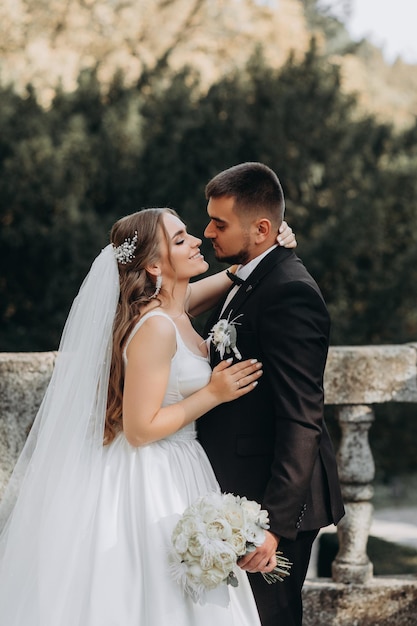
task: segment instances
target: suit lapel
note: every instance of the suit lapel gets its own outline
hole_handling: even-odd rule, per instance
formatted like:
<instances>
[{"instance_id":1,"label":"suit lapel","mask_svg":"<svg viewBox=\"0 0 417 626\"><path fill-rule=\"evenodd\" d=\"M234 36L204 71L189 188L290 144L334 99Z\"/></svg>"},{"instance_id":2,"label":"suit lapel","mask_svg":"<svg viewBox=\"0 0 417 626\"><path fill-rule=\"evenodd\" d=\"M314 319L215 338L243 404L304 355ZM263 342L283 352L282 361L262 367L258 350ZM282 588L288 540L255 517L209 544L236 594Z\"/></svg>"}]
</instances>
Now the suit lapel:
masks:
<instances>
[{"instance_id":1,"label":"suit lapel","mask_svg":"<svg viewBox=\"0 0 417 626\"><path fill-rule=\"evenodd\" d=\"M230 315L231 320L238 314L239 310L253 293L256 288L267 275L275 266L286 258L294 253L290 250L281 247L277 247L264 257L249 276L228 304L221 317L226 318ZM219 315L221 308L215 312Z\"/></svg>"},{"instance_id":2,"label":"suit lapel","mask_svg":"<svg viewBox=\"0 0 417 626\"><path fill-rule=\"evenodd\" d=\"M221 311L228 292L225 295L209 317L205 326L204 335L207 336L214 325L220 318L224 319L228 317L232 320L239 315L239 311L261 282L279 263L288 258L296 255L291 250L279 247L271 251L256 267L236 293L220 316ZM210 353L210 360L212 367L220 361L219 355L211 342L209 347Z\"/></svg>"},{"instance_id":3,"label":"suit lapel","mask_svg":"<svg viewBox=\"0 0 417 626\"><path fill-rule=\"evenodd\" d=\"M249 296L250 296L258 281L255 282L251 280L251 274L248 278L249 282L245 282L245 284L241 285L238 291L230 301L223 312L221 318L226 318L230 316L230 319L234 318L237 311L244 303Z\"/></svg>"}]
</instances>

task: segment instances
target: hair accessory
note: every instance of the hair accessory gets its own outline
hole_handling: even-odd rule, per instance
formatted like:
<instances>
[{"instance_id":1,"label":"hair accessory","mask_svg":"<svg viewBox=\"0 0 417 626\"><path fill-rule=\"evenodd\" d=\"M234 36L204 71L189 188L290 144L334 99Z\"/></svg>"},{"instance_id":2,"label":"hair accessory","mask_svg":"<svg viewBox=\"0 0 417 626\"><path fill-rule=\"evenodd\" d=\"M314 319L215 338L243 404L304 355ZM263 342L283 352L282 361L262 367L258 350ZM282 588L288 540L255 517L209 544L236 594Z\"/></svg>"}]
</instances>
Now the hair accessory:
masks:
<instances>
[{"instance_id":1,"label":"hair accessory","mask_svg":"<svg viewBox=\"0 0 417 626\"><path fill-rule=\"evenodd\" d=\"M118 246L113 246L114 254L117 261L122 264L126 264L131 262L135 257L134 253L136 246L138 238L137 230L136 232L135 230L133 238L126 238L122 244Z\"/></svg>"},{"instance_id":2,"label":"hair accessory","mask_svg":"<svg viewBox=\"0 0 417 626\"><path fill-rule=\"evenodd\" d=\"M158 275L156 279L155 287L155 291L154 292L150 297L149 299L153 299L157 297L159 295L162 285L162 275Z\"/></svg>"}]
</instances>

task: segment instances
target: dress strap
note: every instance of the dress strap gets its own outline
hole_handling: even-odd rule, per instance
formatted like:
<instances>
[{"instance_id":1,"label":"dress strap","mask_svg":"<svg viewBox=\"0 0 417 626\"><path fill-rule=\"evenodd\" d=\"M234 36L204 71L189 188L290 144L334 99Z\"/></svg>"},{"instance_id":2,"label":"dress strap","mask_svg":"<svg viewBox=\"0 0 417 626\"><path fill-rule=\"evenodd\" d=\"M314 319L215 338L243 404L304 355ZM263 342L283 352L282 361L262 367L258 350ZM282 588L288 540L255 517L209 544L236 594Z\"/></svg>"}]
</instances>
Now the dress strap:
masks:
<instances>
[{"instance_id":1,"label":"dress strap","mask_svg":"<svg viewBox=\"0 0 417 626\"><path fill-rule=\"evenodd\" d=\"M127 358L126 354L127 348L136 333L145 321L149 318L158 315L170 320L175 329L177 340L179 334L176 326L174 322L170 316L164 312L158 309L154 309L144 314L133 328L126 342L125 346L123 350L123 359L126 364Z\"/></svg>"}]
</instances>

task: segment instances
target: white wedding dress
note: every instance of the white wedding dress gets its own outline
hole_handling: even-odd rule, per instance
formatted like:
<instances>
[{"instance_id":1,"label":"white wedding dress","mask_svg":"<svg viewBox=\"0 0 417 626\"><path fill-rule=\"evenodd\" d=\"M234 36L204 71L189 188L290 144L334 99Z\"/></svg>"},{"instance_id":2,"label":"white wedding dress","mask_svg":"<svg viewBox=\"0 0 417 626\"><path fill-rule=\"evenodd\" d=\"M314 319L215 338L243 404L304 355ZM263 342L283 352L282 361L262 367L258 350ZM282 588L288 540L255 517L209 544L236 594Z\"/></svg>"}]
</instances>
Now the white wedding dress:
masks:
<instances>
[{"instance_id":1,"label":"white wedding dress","mask_svg":"<svg viewBox=\"0 0 417 626\"><path fill-rule=\"evenodd\" d=\"M195 424L191 424L167 438L138 448L132 447L121 432L110 445L104 448L101 485L99 489L91 544L83 558L73 557L70 546L66 548L67 560L59 565L69 582L62 586L59 572L21 591L21 596L12 600L8 594L4 594L5 605L0 602L0 622L2 626L260 626L258 613L246 575L236 567L239 586L235 588L224 585L208 593L204 604L195 604L173 579L169 571L168 554L173 527L187 506L201 495L219 488L208 459L196 438ZM204 356L195 354L186 346L176 327L177 351L173 358L164 406L177 402L196 391L208 382L211 371L208 361ZM144 316L135 328L131 337L150 315L166 315L159 311L152 311ZM86 562L89 570L85 576Z\"/></svg>"}]
</instances>

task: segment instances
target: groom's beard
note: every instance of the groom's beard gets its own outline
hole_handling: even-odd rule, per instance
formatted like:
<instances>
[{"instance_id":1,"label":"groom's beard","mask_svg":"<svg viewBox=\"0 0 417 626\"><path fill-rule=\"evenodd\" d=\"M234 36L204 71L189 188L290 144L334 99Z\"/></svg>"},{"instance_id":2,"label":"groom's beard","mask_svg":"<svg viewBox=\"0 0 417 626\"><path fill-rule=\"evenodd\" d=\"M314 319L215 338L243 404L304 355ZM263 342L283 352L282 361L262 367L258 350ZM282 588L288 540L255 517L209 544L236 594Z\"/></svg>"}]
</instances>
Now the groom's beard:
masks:
<instances>
[{"instance_id":1,"label":"groom's beard","mask_svg":"<svg viewBox=\"0 0 417 626\"><path fill-rule=\"evenodd\" d=\"M232 256L222 256L215 253L215 258L219 261L229 264L236 265L245 265L249 260L249 254L244 251L242 251Z\"/></svg>"},{"instance_id":2,"label":"groom's beard","mask_svg":"<svg viewBox=\"0 0 417 626\"><path fill-rule=\"evenodd\" d=\"M243 248L238 252L232 255L223 255L221 251L214 249L215 258L219 261L234 265L245 265L250 259L249 245L245 244Z\"/></svg>"}]
</instances>

